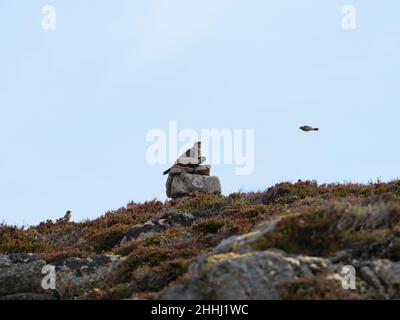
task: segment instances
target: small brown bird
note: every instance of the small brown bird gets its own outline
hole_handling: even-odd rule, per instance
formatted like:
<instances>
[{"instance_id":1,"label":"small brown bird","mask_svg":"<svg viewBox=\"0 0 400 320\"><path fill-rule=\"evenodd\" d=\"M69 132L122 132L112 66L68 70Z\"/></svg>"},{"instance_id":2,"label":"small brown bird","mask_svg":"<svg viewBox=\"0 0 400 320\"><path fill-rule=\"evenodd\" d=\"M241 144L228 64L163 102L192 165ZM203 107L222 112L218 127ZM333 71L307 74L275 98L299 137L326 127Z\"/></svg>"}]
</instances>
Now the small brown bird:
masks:
<instances>
[{"instance_id":1,"label":"small brown bird","mask_svg":"<svg viewBox=\"0 0 400 320\"><path fill-rule=\"evenodd\" d=\"M72 211L68 210L65 215L64 218L65 221L69 222L71 218L71 212Z\"/></svg>"},{"instance_id":2,"label":"small brown bird","mask_svg":"<svg viewBox=\"0 0 400 320\"><path fill-rule=\"evenodd\" d=\"M301 130L306 132L313 131L317 131L320 129L318 128L314 128L310 126L307 125L299 127L300 130L301 128Z\"/></svg>"},{"instance_id":3,"label":"small brown bird","mask_svg":"<svg viewBox=\"0 0 400 320\"><path fill-rule=\"evenodd\" d=\"M192 148L188 150L184 153L176 160L175 165L178 165L190 167L196 167L202 163L207 159L201 155L201 142L196 142ZM171 169L170 167L169 169L163 172L163 176L169 173Z\"/></svg>"},{"instance_id":4,"label":"small brown bird","mask_svg":"<svg viewBox=\"0 0 400 320\"><path fill-rule=\"evenodd\" d=\"M70 222L71 216L71 212L69 209L65 214L63 218L57 219L56 223L57 222Z\"/></svg>"}]
</instances>

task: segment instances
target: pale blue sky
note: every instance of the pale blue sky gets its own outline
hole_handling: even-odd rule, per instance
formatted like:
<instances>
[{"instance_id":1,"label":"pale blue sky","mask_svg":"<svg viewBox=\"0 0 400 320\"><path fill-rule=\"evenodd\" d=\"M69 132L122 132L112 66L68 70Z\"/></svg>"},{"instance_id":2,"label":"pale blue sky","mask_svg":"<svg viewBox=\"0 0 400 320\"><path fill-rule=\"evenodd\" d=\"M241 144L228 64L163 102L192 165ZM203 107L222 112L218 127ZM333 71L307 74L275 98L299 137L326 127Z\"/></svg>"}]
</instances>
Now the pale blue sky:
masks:
<instances>
[{"instance_id":1,"label":"pale blue sky","mask_svg":"<svg viewBox=\"0 0 400 320\"><path fill-rule=\"evenodd\" d=\"M399 177L400 152L398 127L400 115L399 103L400 37L399 2L391 0L370 1L268 0L54 0L50 1L0 0L0 220L10 224L32 224L62 216L68 208L72 210L75 221L98 216L111 209L117 209L132 200L165 199L165 165L150 166L146 162L146 132L153 128L167 129L169 120L177 120L179 128L253 128L255 132L255 172L249 176L235 176L233 166L219 165L213 167L213 173L220 177L225 195L238 190L262 190L280 181L314 178L320 182L366 182L377 179L390 180ZM346 4L355 5L357 10L357 30L344 32L341 27L341 7ZM57 11L57 30L44 32L41 27L41 7L46 4L53 4ZM305 123L322 128L318 133L304 134L297 129Z\"/></svg>"}]
</instances>

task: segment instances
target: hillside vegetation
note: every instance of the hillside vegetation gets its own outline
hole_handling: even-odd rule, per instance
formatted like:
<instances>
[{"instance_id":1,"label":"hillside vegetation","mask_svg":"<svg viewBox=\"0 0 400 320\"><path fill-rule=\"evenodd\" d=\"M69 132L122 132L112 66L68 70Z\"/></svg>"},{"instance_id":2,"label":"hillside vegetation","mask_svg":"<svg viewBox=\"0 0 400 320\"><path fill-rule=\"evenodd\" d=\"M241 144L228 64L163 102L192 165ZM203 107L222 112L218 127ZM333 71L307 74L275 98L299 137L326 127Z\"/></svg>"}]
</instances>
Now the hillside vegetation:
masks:
<instances>
[{"instance_id":1,"label":"hillside vegetation","mask_svg":"<svg viewBox=\"0 0 400 320\"><path fill-rule=\"evenodd\" d=\"M10 256L20 253L30 253L50 264L62 264L72 258L87 258L97 256L109 256L117 261L115 268L101 279L59 291L59 298L108 299L135 298L155 298L164 289L186 281L188 268L202 256L208 254L224 240L230 237L249 233L262 223L277 222L273 230L245 245L247 252L263 252L272 248L282 250L285 254L325 258L342 262L381 260L396 263L400 260L400 180L388 183L319 185L312 181L299 181L295 183L280 183L263 192L245 193L235 193L228 196L193 194L189 197L163 202L155 200L142 203L130 203L125 207L107 213L95 220L76 223L47 221L26 229L0 224L0 254ZM380 298L383 293L365 279L361 279L356 290L345 292L337 287L337 283L331 282L319 275L311 278L303 278L283 285L285 292L281 297L287 299L341 299L352 298L363 299ZM154 222L150 226L156 229L121 242L134 226L142 226L150 220ZM167 228L162 225L167 217L173 217ZM390 297L395 297L398 292L392 292ZM184 218L182 223L177 220Z\"/></svg>"}]
</instances>

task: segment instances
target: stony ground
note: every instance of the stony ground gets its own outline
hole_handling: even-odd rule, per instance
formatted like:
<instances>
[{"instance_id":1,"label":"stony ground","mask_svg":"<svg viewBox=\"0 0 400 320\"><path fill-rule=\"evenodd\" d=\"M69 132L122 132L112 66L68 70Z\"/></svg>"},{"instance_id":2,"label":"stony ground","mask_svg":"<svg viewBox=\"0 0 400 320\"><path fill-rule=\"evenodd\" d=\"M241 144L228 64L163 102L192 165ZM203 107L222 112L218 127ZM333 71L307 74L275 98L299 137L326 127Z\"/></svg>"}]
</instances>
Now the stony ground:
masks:
<instances>
[{"instance_id":1,"label":"stony ground","mask_svg":"<svg viewBox=\"0 0 400 320\"><path fill-rule=\"evenodd\" d=\"M123 299L127 298L146 299L395 299L400 297L400 181L364 185L346 184L318 185L314 182L299 182L294 184L281 183L263 192L237 193L226 196L198 194L163 203L155 200L143 203L130 203L126 207L110 212L95 220L78 223L48 221L27 229L0 224L0 299ZM347 264L356 268L356 289L344 290L341 284L341 270ZM56 290L43 290L40 284L43 277L42 267L51 264L56 270Z\"/></svg>"}]
</instances>

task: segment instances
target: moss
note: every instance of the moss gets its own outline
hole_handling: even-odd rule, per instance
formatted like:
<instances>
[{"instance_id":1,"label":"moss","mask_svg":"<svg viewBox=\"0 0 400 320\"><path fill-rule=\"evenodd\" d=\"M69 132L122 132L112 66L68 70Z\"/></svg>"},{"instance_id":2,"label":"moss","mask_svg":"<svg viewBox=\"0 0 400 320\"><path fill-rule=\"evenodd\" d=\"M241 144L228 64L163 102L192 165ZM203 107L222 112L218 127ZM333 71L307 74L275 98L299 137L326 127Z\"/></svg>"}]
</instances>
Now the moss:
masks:
<instances>
[{"instance_id":1,"label":"moss","mask_svg":"<svg viewBox=\"0 0 400 320\"><path fill-rule=\"evenodd\" d=\"M127 256L137 248L139 247L139 244L135 242L130 242L128 243L123 245L119 247L113 249L113 253L120 256L125 257Z\"/></svg>"},{"instance_id":2,"label":"moss","mask_svg":"<svg viewBox=\"0 0 400 320\"><path fill-rule=\"evenodd\" d=\"M186 197L175 200L174 205L174 211L177 212L187 213L200 212L214 213L219 212L228 205L225 199L221 196L208 194L194 193L189 197Z\"/></svg>"},{"instance_id":3,"label":"moss","mask_svg":"<svg viewBox=\"0 0 400 320\"><path fill-rule=\"evenodd\" d=\"M98 287L95 286L87 290L78 297L78 299L83 300L118 300L126 298L132 296L132 291L128 283L121 283L123 284L118 284L114 286L106 288Z\"/></svg>"},{"instance_id":4,"label":"moss","mask_svg":"<svg viewBox=\"0 0 400 320\"><path fill-rule=\"evenodd\" d=\"M206 268L213 266L213 265L221 263L227 260L231 260L243 258L251 255L251 253L243 254L239 254L232 252L228 252L230 253L226 253L209 256L206 261Z\"/></svg>"},{"instance_id":5,"label":"moss","mask_svg":"<svg viewBox=\"0 0 400 320\"><path fill-rule=\"evenodd\" d=\"M140 267L134 271L132 276L131 283L133 287L133 292L143 292L147 291L152 292L160 291L171 282L175 280L182 275L187 271L188 267L192 261L191 259L179 259L171 261L166 261L161 265L153 267L147 266Z\"/></svg>"},{"instance_id":6,"label":"moss","mask_svg":"<svg viewBox=\"0 0 400 320\"><path fill-rule=\"evenodd\" d=\"M251 247L256 250L265 250L269 248L278 248L290 253L318 256L330 256L341 250L346 249L358 250L359 252L372 253L371 244L384 246L384 242L391 234L391 228L398 223L398 219L392 215L392 209L390 205L386 207L377 206L378 209L383 210L381 215L386 215L389 219L382 219L387 222L380 225L369 222L369 220L374 221L371 216L375 209L370 207L356 206L327 205L316 209L310 208L306 209L304 213L296 216L288 216L282 219L277 225L276 229L271 233L261 238L252 244Z\"/></svg>"},{"instance_id":7,"label":"moss","mask_svg":"<svg viewBox=\"0 0 400 320\"><path fill-rule=\"evenodd\" d=\"M339 281L331 279L327 279L322 276L309 278L289 282L280 286L279 291L283 299L290 300L364 300L369 298L369 297L350 290L343 289Z\"/></svg>"},{"instance_id":8,"label":"moss","mask_svg":"<svg viewBox=\"0 0 400 320\"><path fill-rule=\"evenodd\" d=\"M119 269L112 277L112 283L130 282L137 268L149 267L150 268L159 266L163 268L167 267L164 262L169 261L171 262L182 259L192 259L200 254L200 249L195 247L178 247L180 246L170 247L150 246L148 247L141 245L136 247L122 263Z\"/></svg>"},{"instance_id":9,"label":"moss","mask_svg":"<svg viewBox=\"0 0 400 320\"><path fill-rule=\"evenodd\" d=\"M130 284L123 283L122 284L118 284L115 286L111 288L106 288L106 289L102 296L102 300L119 300L123 299L132 295L132 291L129 285Z\"/></svg>"},{"instance_id":10,"label":"moss","mask_svg":"<svg viewBox=\"0 0 400 320\"><path fill-rule=\"evenodd\" d=\"M317 213L299 217L288 217L279 223L275 231L261 238L250 246L256 250L265 250L269 248L278 248L290 253L300 253L308 255L323 256L330 253L332 249L332 245L341 239L339 233L331 233L330 230L332 226L331 220L324 215L323 212L315 212Z\"/></svg>"},{"instance_id":11,"label":"moss","mask_svg":"<svg viewBox=\"0 0 400 320\"><path fill-rule=\"evenodd\" d=\"M194 225L193 228L196 231L198 231L205 234L209 233L214 234L218 233L219 229L223 227L224 225L224 223L220 221L214 220L208 220Z\"/></svg>"},{"instance_id":12,"label":"moss","mask_svg":"<svg viewBox=\"0 0 400 320\"><path fill-rule=\"evenodd\" d=\"M121 225L117 224L109 228L103 229L96 232L92 235L90 240L93 246L96 253L101 253L109 251L119 243L128 231L129 227L125 225Z\"/></svg>"}]
</instances>

